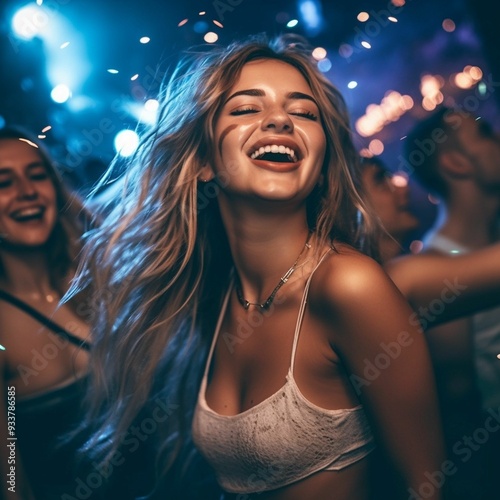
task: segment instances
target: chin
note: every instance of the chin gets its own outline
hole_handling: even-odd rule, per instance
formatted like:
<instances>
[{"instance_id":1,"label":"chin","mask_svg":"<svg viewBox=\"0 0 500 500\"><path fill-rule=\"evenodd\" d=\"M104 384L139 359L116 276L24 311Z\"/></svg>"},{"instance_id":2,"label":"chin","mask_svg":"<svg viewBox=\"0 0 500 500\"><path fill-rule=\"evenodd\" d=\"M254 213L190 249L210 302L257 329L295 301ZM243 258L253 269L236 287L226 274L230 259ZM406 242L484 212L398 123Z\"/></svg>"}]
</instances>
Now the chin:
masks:
<instances>
[{"instance_id":1,"label":"chin","mask_svg":"<svg viewBox=\"0 0 500 500\"><path fill-rule=\"evenodd\" d=\"M11 252L30 252L42 250L44 249L48 241L48 238L33 238L35 239L24 240L20 240L14 241L5 239L1 240L1 249Z\"/></svg>"}]
</instances>

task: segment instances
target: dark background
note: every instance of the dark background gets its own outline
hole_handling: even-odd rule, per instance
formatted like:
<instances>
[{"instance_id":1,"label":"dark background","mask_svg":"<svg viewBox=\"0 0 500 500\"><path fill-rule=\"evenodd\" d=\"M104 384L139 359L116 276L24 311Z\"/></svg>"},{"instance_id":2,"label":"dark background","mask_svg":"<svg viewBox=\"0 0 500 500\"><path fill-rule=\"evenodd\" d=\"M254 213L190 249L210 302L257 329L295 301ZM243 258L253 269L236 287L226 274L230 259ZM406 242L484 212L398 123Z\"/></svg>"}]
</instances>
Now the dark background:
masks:
<instances>
[{"instance_id":1,"label":"dark background","mask_svg":"<svg viewBox=\"0 0 500 500\"><path fill-rule=\"evenodd\" d=\"M86 0L43 0L44 13L32 18L33 24L42 28L42 34L28 41L17 38L12 28L12 19L17 10L26 5L36 6L35 1L3 0L0 4L0 124L22 124L38 134L48 125L52 126L44 139L75 182L100 173L114 156L113 140L118 130L135 128L144 102L156 96L162 76L171 69L184 49L202 43L206 31L216 32L222 45L247 34L293 32L306 35L312 44L326 49L332 68L325 73L341 90L351 111L353 126L369 105L379 105L391 90L411 97L414 105L393 122L389 117L381 130L368 137L357 135L356 142L360 150L369 146L371 140L378 139L385 145L381 157L394 170L401 168L399 155L404 137L412 125L430 112L422 107L421 81L424 74L440 78L444 103L465 108L487 118L500 129L498 109L500 100L500 64L499 7L490 0L405 0L341 1L313 0L321 25L314 29L309 27L301 10L306 0L185 0L181 1L151 0L122 1ZM479 67L484 75L469 89L460 89L454 83L454 76L468 65ZM68 83L73 95L66 103L57 104L50 97L51 89L58 83ZM416 199L422 218L428 218L433 208L427 205L426 197L416 189ZM455 29L449 33L442 28L445 18L455 22ZM363 23L356 19L360 11L369 12L370 19ZM296 27L289 28L285 25L291 18L299 21ZM140 36L148 36L152 40L145 45L139 42ZM371 50L360 46L363 40L371 43ZM346 58L345 45L351 46L352 54ZM359 84L351 90L346 85L353 80ZM392 14L398 23L386 20ZM107 69L116 69L119 73L111 74ZM62 49L63 42L71 42ZM186 24L178 26L186 18Z\"/></svg>"}]
</instances>

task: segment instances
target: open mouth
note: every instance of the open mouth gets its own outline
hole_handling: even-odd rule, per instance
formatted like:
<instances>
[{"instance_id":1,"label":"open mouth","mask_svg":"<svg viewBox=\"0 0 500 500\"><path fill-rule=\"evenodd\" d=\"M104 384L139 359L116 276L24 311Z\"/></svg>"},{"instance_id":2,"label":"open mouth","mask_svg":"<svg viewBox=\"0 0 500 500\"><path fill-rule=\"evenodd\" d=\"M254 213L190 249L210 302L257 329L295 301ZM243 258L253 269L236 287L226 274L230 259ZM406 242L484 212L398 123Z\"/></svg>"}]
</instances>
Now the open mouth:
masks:
<instances>
[{"instance_id":1,"label":"open mouth","mask_svg":"<svg viewBox=\"0 0 500 500\"><path fill-rule=\"evenodd\" d=\"M40 207L33 207L17 210L11 213L11 218L18 222L25 222L41 220L43 216L45 211L44 207L38 206Z\"/></svg>"},{"instance_id":2,"label":"open mouth","mask_svg":"<svg viewBox=\"0 0 500 500\"><path fill-rule=\"evenodd\" d=\"M294 163L298 161L297 155L294 150L284 145L279 145L273 144L269 145L263 146L254 151L250 154L250 158L256 160L260 160L273 162L286 163Z\"/></svg>"}]
</instances>

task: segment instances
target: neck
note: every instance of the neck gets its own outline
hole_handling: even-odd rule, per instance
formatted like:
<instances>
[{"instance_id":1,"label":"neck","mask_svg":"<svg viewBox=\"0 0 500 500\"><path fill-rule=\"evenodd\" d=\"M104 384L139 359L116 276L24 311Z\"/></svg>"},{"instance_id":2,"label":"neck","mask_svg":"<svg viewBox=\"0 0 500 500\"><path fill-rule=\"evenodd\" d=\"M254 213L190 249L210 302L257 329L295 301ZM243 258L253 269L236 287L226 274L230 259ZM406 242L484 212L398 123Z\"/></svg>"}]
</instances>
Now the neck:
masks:
<instances>
[{"instance_id":1,"label":"neck","mask_svg":"<svg viewBox=\"0 0 500 500\"><path fill-rule=\"evenodd\" d=\"M44 251L39 249L21 250L17 249L14 251L7 251L3 250L0 254L1 263L4 273L2 280L3 285L11 292L17 295L29 295L34 298L40 298L54 295L54 291L51 286L46 255Z\"/></svg>"},{"instance_id":2,"label":"neck","mask_svg":"<svg viewBox=\"0 0 500 500\"><path fill-rule=\"evenodd\" d=\"M435 224L430 232L440 234L449 238L454 241L472 249L480 248L492 243L497 239L497 221L500 205L500 199L496 197L489 197L483 193L473 194L469 193L452 196L447 202L441 202L438 209L438 216Z\"/></svg>"},{"instance_id":3,"label":"neck","mask_svg":"<svg viewBox=\"0 0 500 500\"><path fill-rule=\"evenodd\" d=\"M294 211L284 210L280 213L276 213L276 209L270 210L264 214L260 211L252 208L231 206L230 210L225 209L224 203L221 203L221 215L226 230L235 267L240 281L242 294L247 301L261 303L265 301L277 285L281 277L287 272L297 259L304 247L309 234L306 218L305 206ZM308 257L305 250L296 266L301 265Z\"/></svg>"},{"instance_id":4,"label":"neck","mask_svg":"<svg viewBox=\"0 0 500 500\"><path fill-rule=\"evenodd\" d=\"M399 255L402 251L402 246L401 242L393 238L388 235L382 235L379 241L379 250L381 262L384 263L388 262Z\"/></svg>"}]
</instances>

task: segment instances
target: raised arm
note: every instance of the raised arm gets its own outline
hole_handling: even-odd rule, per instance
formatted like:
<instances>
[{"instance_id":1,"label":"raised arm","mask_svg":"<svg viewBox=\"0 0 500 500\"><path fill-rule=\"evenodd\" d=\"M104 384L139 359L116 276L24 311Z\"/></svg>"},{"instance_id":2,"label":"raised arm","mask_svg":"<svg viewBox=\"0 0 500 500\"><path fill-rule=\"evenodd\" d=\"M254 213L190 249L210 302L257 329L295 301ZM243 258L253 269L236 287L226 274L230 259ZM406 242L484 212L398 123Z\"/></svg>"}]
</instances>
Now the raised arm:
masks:
<instances>
[{"instance_id":1,"label":"raised arm","mask_svg":"<svg viewBox=\"0 0 500 500\"><path fill-rule=\"evenodd\" d=\"M474 313L500 304L500 244L495 244L483 249L457 256L433 254L409 255L395 259L385 265L385 269L399 289L420 317L424 328Z\"/></svg>"},{"instance_id":2,"label":"raised arm","mask_svg":"<svg viewBox=\"0 0 500 500\"><path fill-rule=\"evenodd\" d=\"M326 298L323 308L327 319L333 327L331 341L332 347L342 359L350 373L350 380L361 399L372 422L375 433L383 443L396 468L400 470L411 498L411 489L417 493L429 480L429 474L440 473L445 462L443 441L434 378L425 339L418 329L409 322L413 312L397 289L378 264L367 257L352 253L334 256L327 264L330 268L322 276L321 288ZM442 498L441 488L433 488L432 494L425 497L434 500Z\"/></svg>"}]
</instances>

